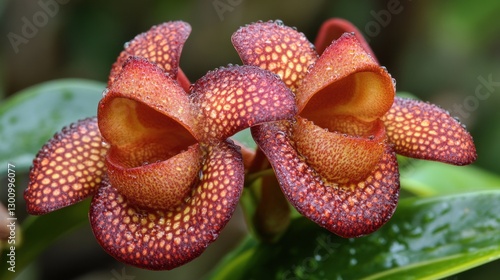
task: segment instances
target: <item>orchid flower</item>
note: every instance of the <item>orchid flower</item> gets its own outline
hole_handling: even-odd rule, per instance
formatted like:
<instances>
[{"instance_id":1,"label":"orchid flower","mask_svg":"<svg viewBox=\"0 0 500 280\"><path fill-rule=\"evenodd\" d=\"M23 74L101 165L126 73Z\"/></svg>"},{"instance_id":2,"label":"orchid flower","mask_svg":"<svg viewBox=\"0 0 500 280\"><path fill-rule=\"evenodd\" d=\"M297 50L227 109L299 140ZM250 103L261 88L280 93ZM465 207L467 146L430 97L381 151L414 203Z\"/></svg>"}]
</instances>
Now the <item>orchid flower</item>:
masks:
<instances>
[{"instance_id":1,"label":"orchid flower","mask_svg":"<svg viewBox=\"0 0 500 280\"><path fill-rule=\"evenodd\" d=\"M254 125L293 117L296 113L293 95L277 75L254 66L228 66L209 72L191 86L179 67L180 53L191 29L187 23L176 21L155 26L128 43L112 68L107 87L98 106L97 117L85 119L65 128L51 139L40 151L33 162L29 185L24 194L29 214L44 214L75 203L93 195L89 215L92 229L97 240L104 250L120 261L135 266L154 270L171 269L186 263L198 256L215 240L234 212L243 188L244 168L240 148L227 138L239 131Z\"/></svg>"},{"instance_id":2,"label":"orchid flower","mask_svg":"<svg viewBox=\"0 0 500 280\"><path fill-rule=\"evenodd\" d=\"M315 47L303 34L279 21L259 22L240 28L232 37L232 42L244 64L257 66L276 73L294 93L297 106L295 119L263 124L252 128L252 134L262 152L267 156L284 195L298 212L335 234L345 237L358 237L373 232L389 220L396 208L399 195L399 174L396 153L410 157L439 161L459 165L471 164L477 157L472 138L462 125L445 111L434 105L419 101L395 97L395 82L385 68L380 66L368 45L353 25L344 20L334 19L326 23L322 28Z\"/></svg>"}]
</instances>

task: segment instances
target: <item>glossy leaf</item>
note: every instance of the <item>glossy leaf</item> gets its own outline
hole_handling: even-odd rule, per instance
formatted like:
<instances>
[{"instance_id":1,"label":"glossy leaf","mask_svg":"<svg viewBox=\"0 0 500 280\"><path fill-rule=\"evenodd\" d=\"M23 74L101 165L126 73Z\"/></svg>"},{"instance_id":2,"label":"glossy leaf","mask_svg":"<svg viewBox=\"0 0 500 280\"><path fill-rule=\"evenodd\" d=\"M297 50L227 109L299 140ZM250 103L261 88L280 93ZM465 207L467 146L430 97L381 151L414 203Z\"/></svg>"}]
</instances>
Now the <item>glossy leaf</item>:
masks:
<instances>
[{"instance_id":1,"label":"glossy leaf","mask_svg":"<svg viewBox=\"0 0 500 280\"><path fill-rule=\"evenodd\" d=\"M105 87L104 83L78 79L64 79L41 84L22 90L0 105L0 165L4 166L9 162L15 165L18 171L28 168L39 149L58 131L63 127L78 120L96 115L97 104ZM4 168L1 172L7 172Z\"/></svg>"},{"instance_id":2,"label":"glossy leaf","mask_svg":"<svg viewBox=\"0 0 500 280\"><path fill-rule=\"evenodd\" d=\"M485 191L473 193L420 199L415 198L402 200L393 218L378 231L365 237L354 239L344 239L327 232L306 219L302 218L294 220L289 230L277 244L259 244L253 239L248 239L239 250L237 256L231 255L223 261L215 271L208 278L210 279L400 279L412 276L416 279L429 278L442 278L500 258L500 203L500 191Z\"/></svg>"},{"instance_id":3,"label":"glossy leaf","mask_svg":"<svg viewBox=\"0 0 500 280\"><path fill-rule=\"evenodd\" d=\"M403 168L400 169L400 177L402 189L409 191L419 196L431 196L464 192L469 192L483 190L500 190L500 176L488 172L474 166L465 166L461 167L457 166L443 164L438 162L417 160L401 157L401 162L403 162Z\"/></svg>"}]
</instances>

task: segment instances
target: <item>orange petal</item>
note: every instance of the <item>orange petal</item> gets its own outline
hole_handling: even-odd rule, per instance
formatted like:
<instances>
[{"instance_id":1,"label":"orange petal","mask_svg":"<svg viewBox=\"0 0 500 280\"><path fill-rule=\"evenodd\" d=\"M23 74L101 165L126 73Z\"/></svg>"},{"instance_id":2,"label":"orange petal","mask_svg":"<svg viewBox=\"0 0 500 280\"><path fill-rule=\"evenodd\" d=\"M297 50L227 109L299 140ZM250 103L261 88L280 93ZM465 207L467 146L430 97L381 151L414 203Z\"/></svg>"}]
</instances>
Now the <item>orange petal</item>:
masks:
<instances>
[{"instance_id":1,"label":"orange petal","mask_svg":"<svg viewBox=\"0 0 500 280\"><path fill-rule=\"evenodd\" d=\"M367 177L379 162L385 150L385 128L380 120L372 131L370 136L364 137L354 136L326 130L305 119L298 117L296 122L293 127L293 139L299 153L304 157L306 162L323 177L328 180L337 183L357 182Z\"/></svg>"},{"instance_id":2,"label":"orange petal","mask_svg":"<svg viewBox=\"0 0 500 280\"><path fill-rule=\"evenodd\" d=\"M256 66L228 66L208 73L194 84L192 90L193 103L198 106L200 114L198 118L202 134L200 138L224 139L245 128L265 122L292 118L296 112L295 101L292 93L277 76Z\"/></svg>"},{"instance_id":3,"label":"orange petal","mask_svg":"<svg viewBox=\"0 0 500 280\"><path fill-rule=\"evenodd\" d=\"M104 158L109 146L103 144L98 128L96 118L89 118L73 124L54 136L39 152L34 160L30 173L30 179L28 187L24 193L28 213L35 215L44 214L78 202L93 194L99 185L106 170Z\"/></svg>"},{"instance_id":4,"label":"orange petal","mask_svg":"<svg viewBox=\"0 0 500 280\"><path fill-rule=\"evenodd\" d=\"M292 205L303 215L332 232L343 237L355 237L371 233L381 227L392 215L396 207L399 194L399 176L396 157L391 148L387 145L379 163L365 179L356 183L338 184L325 183L326 180L311 168L296 151L292 144L286 122L268 123L251 129L256 141L270 160L283 192Z\"/></svg>"},{"instance_id":5,"label":"orange petal","mask_svg":"<svg viewBox=\"0 0 500 280\"><path fill-rule=\"evenodd\" d=\"M340 18L332 18L325 21L320 28L317 36L315 42L316 51L320 54L335 40L341 37L346 32L354 34L361 45L366 52L371 55L374 60L376 60L376 57L369 45L363 36L359 29L350 22L344 19Z\"/></svg>"},{"instance_id":6,"label":"orange petal","mask_svg":"<svg viewBox=\"0 0 500 280\"><path fill-rule=\"evenodd\" d=\"M159 68L144 59L131 58L118 78L109 88L105 96L99 103L98 112L99 126L103 137L115 148L115 155L120 157L122 162L130 168L158 161L162 161L185 150L197 142L191 129L194 125L194 118L191 114L191 108L187 94L182 89L174 80L169 77Z\"/></svg>"},{"instance_id":7,"label":"orange petal","mask_svg":"<svg viewBox=\"0 0 500 280\"><path fill-rule=\"evenodd\" d=\"M385 68L379 66L375 60L364 50L354 35L346 33L329 46L304 78L296 93L298 110L300 115L312 120L308 115L314 115L320 118L329 118L336 115L354 116L362 121L369 122L381 117L388 111L393 102L395 91L394 85L391 77Z\"/></svg>"},{"instance_id":8,"label":"orange petal","mask_svg":"<svg viewBox=\"0 0 500 280\"><path fill-rule=\"evenodd\" d=\"M200 182L192 191L190 196L184 200L183 204L170 211L162 210L147 210L132 204L114 188L106 182L94 197L91 205L90 214L91 225L97 240L108 253L120 261L138 267L155 270L172 269L188 262L200 255L210 243L216 239L219 233L229 220L236 207L242 191L244 171L241 157L237 149L233 144L221 143L219 145L206 148L206 160L203 166Z\"/></svg>"},{"instance_id":9,"label":"orange petal","mask_svg":"<svg viewBox=\"0 0 500 280\"><path fill-rule=\"evenodd\" d=\"M307 39L303 33L299 33L296 29L283 25L281 21L258 22L242 27L232 35L232 42L244 64L258 66L262 68L273 72L279 75L290 88L295 89L298 83L306 74L310 65L314 64L317 58L317 54L313 46Z\"/></svg>"},{"instance_id":10,"label":"orange petal","mask_svg":"<svg viewBox=\"0 0 500 280\"><path fill-rule=\"evenodd\" d=\"M128 168L127 163L120 162L120 156L115 156L113 147L109 152L106 161L110 183L123 195L128 198L131 203L144 208L155 209L170 209L182 203L183 199L188 195L191 190L193 183L197 182L202 162L201 151L197 145L193 145L186 151L180 153L164 161L154 162L141 166Z\"/></svg>"},{"instance_id":11,"label":"orange petal","mask_svg":"<svg viewBox=\"0 0 500 280\"><path fill-rule=\"evenodd\" d=\"M386 115L382 119L386 127L388 136L390 141L395 144L395 149L397 153L405 156L422 159L433 160L458 165L464 165L469 164L475 161L477 157L476 150L471 136L461 124L446 111L434 105L420 101L402 98L397 97L392 107Z\"/></svg>"},{"instance_id":12,"label":"orange petal","mask_svg":"<svg viewBox=\"0 0 500 280\"><path fill-rule=\"evenodd\" d=\"M125 48L118 57L117 61L113 64L109 78L108 85L112 84L122 69L123 64L132 56L141 57L155 63L175 79L178 72L179 60L183 46L191 31L190 25L181 21L165 22L160 25L154 26L148 31L138 35L131 41L125 44Z\"/></svg>"}]
</instances>

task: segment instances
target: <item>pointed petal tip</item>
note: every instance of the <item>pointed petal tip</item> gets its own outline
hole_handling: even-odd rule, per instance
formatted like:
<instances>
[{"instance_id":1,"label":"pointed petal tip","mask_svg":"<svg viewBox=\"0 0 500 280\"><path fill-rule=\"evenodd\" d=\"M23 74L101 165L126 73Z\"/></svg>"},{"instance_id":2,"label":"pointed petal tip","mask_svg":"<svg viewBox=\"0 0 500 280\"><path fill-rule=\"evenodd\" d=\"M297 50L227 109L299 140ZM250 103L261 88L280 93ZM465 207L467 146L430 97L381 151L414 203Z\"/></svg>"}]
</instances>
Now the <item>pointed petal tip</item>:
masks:
<instances>
[{"instance_id":1,"label":"pointed petal tip","mask_svg":"<svg viewBox=\"0 0 500 280\"><path fill-rule=\"evenodd\" d=\"M28 213L35 215L45 214L73 204L82 200L93 194L100 184L102 177L106 171L104 159L108 149L107 145L103 143L97 124L96 118L89 118L77 122L68 127L63 128L61 132L57 133L48 143L44 145L35 158L30 173L30 179L28 187L24 193Z\"/></svg>"},{"instance_id":2,"label":"pointed petal tip","mask_svg":"<svg viewBox=\"0 0 500 280\"><path fill-rule=\"evenodd\" d=\"M315 42L315 46L318 53L322 54L327 47L334 41L341 37L345 33L354 33L357 39L365 51L370 54L373 59L376 60L376 57L362 33L355 25L348 21L344 19L340 18L332 18L325 21L321 26L318 32Z\"/></svg>"},{"instance_id":3,"label":"pointed petal tip","mask_svg":"<svg viewBox=\"0 0 500 280\"><path fill-rule=\"evenodd\" d=\"M469 132L463 127L461 123L451 116L449 112L433 104L417 100L396 97L394 104L387 114L382 118L386 126L389 139L394 145L397 153L406 156L421 159L438 161L455 165L467 165L472 163L477 159L477 154L473 139Z\"/></svg>"},{"instance_id":4,"label":"pointed petal tip","mask_svg":"<svg viewBox=\"0 0 500 280\"><path fill-rule=\"evenodd\" d=\"M124 63L130 56L136 56L144 58L156 64L175 79L177 76L180 57L184 44L188 37L191 31L191 27L188 23L181 21L171 21L151 27L147 32L139 34L132 40L124 45L125 47L112 67L108 82L108 85L111 85L121 71Z\"/></svg>"}]
</instances>

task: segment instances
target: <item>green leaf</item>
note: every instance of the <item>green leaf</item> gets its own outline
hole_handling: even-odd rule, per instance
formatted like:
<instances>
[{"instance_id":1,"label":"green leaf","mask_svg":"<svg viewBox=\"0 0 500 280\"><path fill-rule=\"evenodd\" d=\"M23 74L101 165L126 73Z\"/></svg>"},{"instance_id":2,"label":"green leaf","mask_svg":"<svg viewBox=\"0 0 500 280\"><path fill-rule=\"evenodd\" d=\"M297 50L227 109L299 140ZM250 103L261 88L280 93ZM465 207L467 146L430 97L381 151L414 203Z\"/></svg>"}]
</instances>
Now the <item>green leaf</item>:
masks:
<instances>
[{"instance_id":1,"label":"green leaf","mask_svg":"<svg viewBox=\"0 0 500 280\"><path fill-rule=\"evenodd\" d=\"M419 196L431 196L481 190L500 190L500 177L496 175L474 166L456 166L429 161L425 161L409 159L405 167L401 169L401 187L405 190L409 191Z\"/></svg>"},{"instance_id":2,"label":"green leaf","mask_svg":"<svg viewBox=\"0 0 500 280\"><path fill-rule=\"evenodd\" d=\"M51 81L22 90L9 99L0 106L0 166L6 166L8 162L14 164L19 172L29 167L35 155L47 140L64 127L80 119L96 115L98 101L102 98L102 93L106 86L104 83L78 79L66 79L62 80ZM0 173L5 172L4 167Z\"/></svg>"},{"instance_id":3,"label":"green leaf","mask_svg":"<svg viewBox=\"0 0 500 280\"><path fill-rule=\"evenodd\" d=\"M90 198L75 205L41 216L30 216L23 222L22 229L22 243L15 247L15 268L16 274L9 271L10 264L2 258L0 265L0 279L7 280L12 279L16 276L32 262L38 255L55 241L65 235L80 227L88 222L88 213L90 202ZM10 248L2 252L2 256L6 256L10 252Z\"/></svg>"},{"instance_id":4,"label":"green leaf","mask_svg":"<svg viewBox=\"0 0 500 280\"><path fill-rule=\"evenodd\" d=\"M500 258L500 191L483 191L481 192L426 198L411 198L402 200L393 218L377 232L361 238L345 239L330 233L304 218L295 219L287 232L280 241L274 244L259 244L253 239L247 240L235 254L225 258L207 279L375 279L406 279L410 276L416 279L445 277Z\"/></svg>"}]
</instances>

